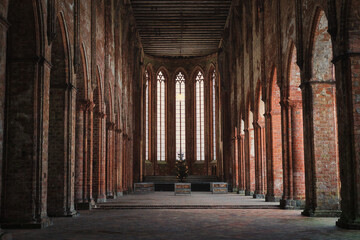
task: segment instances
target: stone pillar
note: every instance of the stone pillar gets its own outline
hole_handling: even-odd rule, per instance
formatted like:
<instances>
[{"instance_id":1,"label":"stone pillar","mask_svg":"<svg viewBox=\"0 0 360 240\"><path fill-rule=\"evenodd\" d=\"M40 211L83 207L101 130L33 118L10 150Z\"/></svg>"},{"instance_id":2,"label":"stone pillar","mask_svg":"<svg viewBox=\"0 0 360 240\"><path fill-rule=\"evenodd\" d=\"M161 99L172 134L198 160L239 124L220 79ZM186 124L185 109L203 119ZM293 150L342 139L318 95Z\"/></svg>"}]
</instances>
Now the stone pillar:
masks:
<instances>
[{"instance_id":1,"label":"stone pillar","mask_svg":"<svg viewBox=\"0 0 360 240\"><path fill-rule=\"evenodd\" d=\"M254 125L255 141L255 191L253 197L256 198L265 198L265 181L266 177L264 169L264 154L265 154L263 150L264 149L263 140L263 135L264 123L262 122L257 121L252 125Z\"/></svg>"},{"instance_id":2,"label":"stone pillar","mask_svg":"<svg viewBox=\"0 0 360 240\"><path fill-rule=\"evenodd\" d=\"M335 112L335 83L333 80L325 81L310 81L303 82L301 87L303 95L304 137L305 168L306 186L306 204L304 212L302 214L307 216L324 217L334 217L340 215L339 204L339 189L337 145L336 132L337 126Z\"/></svg>"},{"instance_id":3,"label":"stone pillar","mask_svg":"<svg viewBox=\"0 0 360 240\"><path fill-rule=\"evenodd\" d=\"M338 119L342 121L338 121L339 135L339 156L341 184L341 208L342 212L340 218L337 223L337 226L349 229L360 229L360 142L360 66L360 54L348 51L346 55L340 56L334 59L336 69L337 89ZM359 42L356 34L354 44ZM358 29L359 24L352 26Z\"/></svg>"},{"instance_id":4,"label":"stone pillar","mask_svg":"<svg viewBox=\"0 0 360 240\"><path fill-rule=\"evenodd\" d=\"M283 165L286 166L286 172L284 168L284 172L288 173L284 175L284 195L281 204L281 208L292 209L303 208L305 204L305 173L304 152L303 129L303 120L302 101L288 100L284 107L286 108L285 112L287 113L287 129L283 129L287 133L283 135L287 137L287 145L287 158L285 161L288 163Z\"/></svg>"}]
</instances>

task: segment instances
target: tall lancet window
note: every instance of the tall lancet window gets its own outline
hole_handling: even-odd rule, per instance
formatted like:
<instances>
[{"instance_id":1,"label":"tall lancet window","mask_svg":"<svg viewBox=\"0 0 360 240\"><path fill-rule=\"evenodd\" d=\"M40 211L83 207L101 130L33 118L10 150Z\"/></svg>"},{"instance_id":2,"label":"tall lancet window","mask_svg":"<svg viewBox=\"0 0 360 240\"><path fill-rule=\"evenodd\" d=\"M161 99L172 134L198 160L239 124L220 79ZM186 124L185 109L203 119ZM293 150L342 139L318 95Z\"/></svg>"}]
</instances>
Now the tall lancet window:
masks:
<instances>
[{"instance_id":1,"label":"tall lancet window","mask_svg":"<svg viewBox=\"0 0 360 240\"><path fill-rule=\"evenodd\" d=\"M165 82L166 80L164 74L160 71L157 76L157 160L160 161L165 161L165 149L166 145L165 138L165 100L166 100L165 96L166 92L165 87Z\"/></svg>"},{"instance_id":2,"label":"tall lancet window","mask_svg":"<svg viewBox=\"0 0 360 240\"><path fill-rule=\"evenodd\" d=\"M196 117L196 160L198 161L205 160L205 156L204 139L205 141L204 132L205 121L204 100L204 77L200 70L196 76L195 83L195 89L196 99L195 97L196 105L195 109L196 113L195 115Z\"/></svg>"},{"instance_id":3,"label":"tall lancet window","mask_svg":"<svg viewBox=\"0 0 360 240\"><path fill-rule=\"evenodd\" d=\"M184 74L181 72L179 72L176 77L176 81L175 79L176 85L176 122L176 160L180 160L179 155L181 152L183 155L183 159L186 159L186 149L185 142L186 138L185 119L185 78Z\"/></svg>"},{"instance_id":4,"label":"tall lancet window","mask_svg":"<svg viewBox=\"0 0 360 240\"><path fill-rule=\"evenodd\" d=\"M149 76L148 71L145 71L145 160L149 160Z\"/></svg>"},{"instance_id":5,"label":"tall lancet window","mask_svg":"<svg viewBox=\"0 0 360 240\"><path fill-rule=\"evenodd\" d=\"M213 142L212 140L213 148L213 160L216 160L216 74L215 70L214 70L211 77L212 81L212 118Z\"/></svg>"}]
</instances>

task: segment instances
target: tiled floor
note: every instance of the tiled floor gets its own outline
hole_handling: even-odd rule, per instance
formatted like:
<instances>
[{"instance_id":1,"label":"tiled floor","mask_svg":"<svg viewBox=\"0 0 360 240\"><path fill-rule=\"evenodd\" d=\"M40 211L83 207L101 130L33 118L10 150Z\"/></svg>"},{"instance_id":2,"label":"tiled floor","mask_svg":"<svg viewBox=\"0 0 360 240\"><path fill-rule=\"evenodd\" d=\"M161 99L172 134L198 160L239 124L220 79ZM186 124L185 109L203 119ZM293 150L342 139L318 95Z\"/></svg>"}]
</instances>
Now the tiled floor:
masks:
<instances>
[{"instance_id":1,"label":"tiled floor","mask_svg":"<svg viewBox=\"0 0 360 240\"><path fill-rule=\"evenodd\" d=\"M68 240L72 239L80 240L85 239L90 240L95 239L99 240L116 239L167 239L179 239L183 240L194 239L216 240L221 239L245 239L249 240L256 239L262 240L273 239L329 240L342 239L360 240L360 231L352 231L340 229L335 226L336 218L309 218L301 216L299 211L272 209L156 209L97 210L90 211L81 211L79 217L73 218L59 218L53 219L54 225L42 230L11 230L14 240L22 239L31 240L42 240L55 239ZM220 204L234 204L234 202L242 204L265 204L260 200L255 200L233 194L219 195L194 194L190 196L178 196L174 197L165 193L145 195L126 196L119 201L125 204L167 204L171 203L184 204Z\"/></svg>"}]
</instances>

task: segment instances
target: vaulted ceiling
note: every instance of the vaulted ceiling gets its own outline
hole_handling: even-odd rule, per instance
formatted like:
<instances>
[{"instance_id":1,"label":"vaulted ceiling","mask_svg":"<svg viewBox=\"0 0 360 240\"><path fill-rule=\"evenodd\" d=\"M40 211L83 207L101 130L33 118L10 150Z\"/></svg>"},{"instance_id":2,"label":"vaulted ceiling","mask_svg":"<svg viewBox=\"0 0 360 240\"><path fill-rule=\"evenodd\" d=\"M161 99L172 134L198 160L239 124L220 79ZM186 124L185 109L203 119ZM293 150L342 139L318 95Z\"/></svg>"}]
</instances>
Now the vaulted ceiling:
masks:
<instances>
[{"instance_id":1,"label":"vaulted ceiling","mask_svg":"<svg viewBox=\"0 0 360 240\"><path fill-rule=\"evenodd\" d=\"M172 57L187 57L204 56L216 52L219 44L229 11L231 0L137 0L131 0L133 10L137 26L145 53L153 56Z\"/></svg>"}]
</instances>

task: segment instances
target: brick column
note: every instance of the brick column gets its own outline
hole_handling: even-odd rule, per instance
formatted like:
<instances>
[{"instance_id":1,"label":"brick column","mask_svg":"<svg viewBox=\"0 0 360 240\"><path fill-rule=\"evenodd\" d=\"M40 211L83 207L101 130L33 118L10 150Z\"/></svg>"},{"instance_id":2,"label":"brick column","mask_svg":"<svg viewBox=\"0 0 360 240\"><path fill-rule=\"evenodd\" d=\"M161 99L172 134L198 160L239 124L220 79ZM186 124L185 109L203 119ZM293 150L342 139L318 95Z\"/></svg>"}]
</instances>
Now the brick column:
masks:
<instances>
[{"instance_id":1,"label":"brick column","mask_svg":"<svg viewBox=\"0 0 360 240\"><path fill-rule=\"evenodd\" d=\"M245 187L246 189L245 182L245 154L244 150L245 150L244 144L245 140L245 136L244 134L240 134L239 137L239 152L238 156L239 168L239 191L238 189L239 194L245 194Z\"/></svg>"},{"instance_id":2,"label":"brick column","mask_svg":"<svg viewBox=\"0 0 360 240\"><path fill-rule=\"evenodd\" d=\"M96 112L94 119L94 147L93 170L93 195L94 199L97 203L106 202L105 177L106 177L105 166L105 154L104 154L106 150L105 145L105 133L106 115L102 112Z\"/></svg>"},{"instance_id":3,"label":"brick column","mask_svg":"<svg viewBox=\"0 0 360 240\"><path fill-rule=\"evenodd\" d=\"M277 125L281 123L281 116L280 112L276 112L268 112L265 114L266 132L266 141L267 177L267 192L265 198L267 202L278 202L282 197L283 191L283 187L282 158L281 151L279 151L279 147L281 150L281 133L273 131L276 129L282 129Z\"/></svg>"},{"instance_id":4,"label":"brick column","mask_svg":"<svg viewBox=\"0 0 360 240\"><path fill-rule=\"evenodd\" d=\"M287 131L286 135L288 136L287 150L288 154L286 167L287 177L284 173L284 195L280 205L284 208L303 208L305 204L305 171L304 152L303 129L303 120L302 101L288 100L284 106L286 110L288 118L287 121L288 128L283 130Z\"/></svg>"},{"instance_id":5,"label":"brick column","mask_svg":"<svg viewBox=\"0 0 360 240\"><path fill-rule=\"evenodd\" d=\"M93 102L89 102L88 109L87 114L88 112L88 122L87 126L88 132L87 144L88 146L87 167L86 172L87 170L87 177L86 181L87 185L87 189L88 189L86 197L88 202L92 205L94 205L93 194L93 122L94 112L93 112L95 105Z\"/></svg>"},{"instance_id":6,"label":"brick column","mask_svg":"<svg viewBox=\"0 0 360 240\"><path fill-rule=\"evenodd\" d=\"M4 127L4 120L5 100L5 93L6 71L6 58L7 36L7 30L9 26L9 23L5 20L1 14L0 15L0 199L2 199L2 189L3 191L2 182L2 177L3 161ZM0 228L0 239L3 234L2 230ZM0 204L0 210L1 208L1 202Z\"/></svg>"},{"instance_id":7,"label":"brick column","mask_svg":"<svg viewBox=\"0 0 360 240\"><path fill-rule=\"evenodd\" d=\"M339 207L339 191L337 151L336 127L335 104L335 82L331 80L329 81L304 81L301 87L303 95L304 127L304 139L306 190L306 204L304 212L302 214L307 216L324 217L332 217L339 216L340 212Z\"/></svg>"},{"instance_id":8,"label":"brick column","mask_svg":"<svg viewBox=\"0 0 360 240\"><path fill-rule=\"evenodd\" d=\"M84 183L83 173L84 167L83 169L84 163L83 165L84 157L84 110L85 112L87 106L86 102L79 102L77 106L76 127L76 151L75 174L75 202L76 204L85 202L84 201L84 193L83 189Z\"/></svg>"},{"instance_id":9,"label":"brick column","mask_svg":"<svg viewBox=\"0 0 360 240\"><path fill-rule=\"evenodd\" d=\"M233 146L233 156L231 160L233 165L232 175L233 183L233 192L237 192L238 191L239 181L239 177L238 152L238 139L237 130L235 130L235 134L233 138L231 143Z\"/></svg>"},{"instance_id":10,"label":"brick column","mask_svg":"<svg viewBox=\"0 0 360 240\"><path fill-rule=\"evenodd\" d=\"M253 142L254 138L254 132L253 128L247 128L249 129L245 129L245 174L245 188L245 195L248 196L253 196L255 191L255 158L254 153L251 152L251 142Z\"/></svg>"},{"instance_id":11,"label":"brick column","mask_svg":"<svg viewBox=\"0 0 360 240\"><path fill-rule=\"evenodd\" d=\"M51 65L48 60L42 57L36 59L34 55L33 58L19 58L16 60L7 59L8 79L7 84L8 90L5 95L12 104L7 107L6 118L6 125L9 130L5 133L4 158L4 163L7 171L4 171L3 184L4 187L2 199L1 212L2 228L43 228L49 226L51 222L47 215L48 148L49 97L50 85L50 75ZM21 83L21 89L27 89L27 91L18 90ZM22 115L21 119L16 116Z\"/></svg>"},{"instance_id":12,"label":"brick column","mask_svg":"<svg viewBox=\"0 0 360 240\"><path fill-rule=\"evenodd\" d=\"M265 181L266 177L264 169L264 154L265 154L263 150L264 148L263 136L264 122L255 121L253 125L254 125L255 141L255 191L253 197L256 198L265 198Z\"/></svg>"},{"instance_id":13,"label":"brick column","mask_svg":"<svg viewBox=\"0 0 360 240\"><path fill-rule=\"evenodd\" d=\"M128 150L127 152L128 144L128 137L126 133L124 134L123 135L123 177L122 188L123 186L123 191L127 192L128 190L128 155Z\"/></svg>"},{"instance_id":14,"label":"brick column","mask_svg":"<svg viewBox=\"0 0 360 240\"><path fill-rule=\"evenodd\" d=\"M86 101L86 107L84 110L84 129L83 136L84 136L83 151L83 199L81 203L77 203L77 208L82 210L91 209L91 206L94 205L93 198L93 188L92 190L93 184L93 110L95 106L91 101Z\"/></svg>"},{"instance_id":15,"label":"brick column","mask_svg":"<svg viewBox=\"0 0 360 240\"><path fill-rule=\"evenodd\" d=\"M116 132L116 182L115 189L117 198L118 197L123 195L122 182L122 168L123 170L122 163L122 141L123 143L122 136L122 130L118 128L117 128L115 132Z\"/></svg>"},{"instance_id":16,"label":"brick column","mask_svg":"<svg viewBox=\"0 0 360 240\"><path fill-rule=\"evenodd\" d=\"M107 132L106 130L107 135L106 150L106 194L107 198L114 198L113 178L114 157L113 153L113 149L114 131L115 124L111 122L108 122L106 128L107 126Z\"/></svg>"},{"instance_id":17,"label":"brick column","mask_svg":"<svg viewBox=\"0 0 360 240\"><path fill-rule=\"evenodd\" d=\"M334 59L336 69L337 89L338 119L342 121L338 121L339 135L339 148L341 187L341 216L337 223L337 226L350 229L360 229L360 88L359 84L360 80L360 53L355 53L347 52L347 53ZM355 34L356 40L353 44L358 44L358 39ZM352 26L358 29L359 24Z\"/></svg>"}]
</instances>

